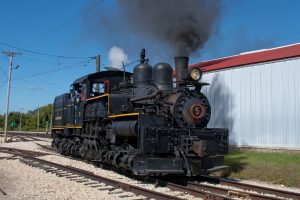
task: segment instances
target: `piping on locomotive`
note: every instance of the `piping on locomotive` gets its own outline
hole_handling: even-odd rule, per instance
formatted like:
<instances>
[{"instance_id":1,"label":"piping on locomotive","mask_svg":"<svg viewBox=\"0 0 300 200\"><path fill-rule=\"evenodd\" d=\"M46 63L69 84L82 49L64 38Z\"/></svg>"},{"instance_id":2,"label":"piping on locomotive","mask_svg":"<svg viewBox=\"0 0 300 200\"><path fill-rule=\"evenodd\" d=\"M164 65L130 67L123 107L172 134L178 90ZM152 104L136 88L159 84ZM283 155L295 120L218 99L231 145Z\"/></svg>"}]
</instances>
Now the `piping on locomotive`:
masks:
<instances>
[{"instance_id":1,"label":"piping on locomotive","mask_svg":"<svg viewBox=\"0 0 300 200\"><path fill-rule=\"evenodd\" d=\"M215 171L223 168L224 154L228 153L228 129L207 128L211 113L209 101L201 91L202 87L209 84L201 82L202 72L197 68L188 69L188 57L175 57L176 87L173 86L173 69L168 63L158 63L152 68L145 57L145 52L143 48L139 64L134 68L133 73L118 71L104 71L90 74L75 80L71 86L70 93L63 94L55 98L54 102L52 134L53 139L52 146L62 154L74 156L89 160L97 161L130 171L134 174L142 176L177 175L194 176Z\"/></svg>"}]
</instances>

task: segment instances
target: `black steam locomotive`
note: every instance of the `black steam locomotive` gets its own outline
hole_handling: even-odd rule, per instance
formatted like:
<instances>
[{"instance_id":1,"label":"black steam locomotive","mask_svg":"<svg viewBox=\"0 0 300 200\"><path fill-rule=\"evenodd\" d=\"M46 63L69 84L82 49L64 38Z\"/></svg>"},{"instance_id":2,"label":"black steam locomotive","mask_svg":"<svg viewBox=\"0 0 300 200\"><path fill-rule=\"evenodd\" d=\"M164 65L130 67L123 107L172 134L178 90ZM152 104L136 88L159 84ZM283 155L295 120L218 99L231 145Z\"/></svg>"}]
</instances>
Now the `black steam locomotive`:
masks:
<instances>
[{"instance_id":1,"label":"black steam locomotive","mask_svg":"<svg viewBox=\"0 0 300 200\"><path fill-rule=\"evenodd\" d=\"M206 128L210 118L211 110L208 100L200 91L207 83L200 82L202 75L201 71L196 68L188 69L188 57L175 57L176 81L173 81L173 69L168 63L158 63L152 68L145 57L145 51L142 50L140 62L134 69L133 73L118 71L104 71L84 76L74 81L71 87L70 93L66 93L55 98L52 131L53 141L51 145L61 153L100 162L131 171L133 174L142 176L149 175L178 175L195 176L224 168L223 164L224 156L228 151L228 129ZM176 88L172 85L176 83Z\"/></svg>"}]
</instances>

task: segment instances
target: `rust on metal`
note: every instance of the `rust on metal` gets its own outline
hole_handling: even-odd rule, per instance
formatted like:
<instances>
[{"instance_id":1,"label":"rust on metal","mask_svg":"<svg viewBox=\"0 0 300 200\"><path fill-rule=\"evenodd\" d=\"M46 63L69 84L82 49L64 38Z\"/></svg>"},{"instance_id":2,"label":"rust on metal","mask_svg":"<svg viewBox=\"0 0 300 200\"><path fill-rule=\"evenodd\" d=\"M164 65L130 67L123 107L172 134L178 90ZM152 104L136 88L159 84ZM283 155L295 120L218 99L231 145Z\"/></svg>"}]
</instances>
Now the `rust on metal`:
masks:
<instances>
[{"instance_id":1,"label":"rust on metal","mask_svg":"<svg viewBox=\"0 0 300 200\"><path fill-rule=\"evenodd\" d=\"M204 141L193 141L192 146L192 150L200 157L204 157L205 155L206 150L206 146Z\"/></svg>"},{"instance_id":2,"label":"rust on metal","mask_svg":"<svg viewBox=\"0 0 300 200\"><path fill-rule=\"evenodd\" d=\"M205 107L199 103L195 103L197 104L194 104L190 107L189 112L193 119L194 119L198 120L203 118L207 113L207 111Z\"/></svg>"}]
</instances>

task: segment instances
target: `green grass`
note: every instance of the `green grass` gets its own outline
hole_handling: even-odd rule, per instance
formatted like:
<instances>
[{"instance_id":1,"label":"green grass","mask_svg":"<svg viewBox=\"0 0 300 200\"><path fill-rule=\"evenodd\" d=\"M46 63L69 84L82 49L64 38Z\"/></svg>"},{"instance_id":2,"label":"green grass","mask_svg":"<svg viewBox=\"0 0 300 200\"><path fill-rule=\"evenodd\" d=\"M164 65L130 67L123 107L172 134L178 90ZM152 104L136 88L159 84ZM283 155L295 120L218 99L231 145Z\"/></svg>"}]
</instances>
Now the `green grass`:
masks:
<instances>
[{"instance_id":1,"label":"green grass","mask_svg":"<svg viewBox=\"0 0 300 200\"><path fill-rule=\"evenodd\" d=\"M300 153L288 152L268 152L238 151L234 151L229 154L225 156L225 164L230 166L230 168L221 174L224 176L229 176L235 178L265 181L271 182L277 184L282 184L287 186L300 187Z\"/></svg>"}]
</instances>

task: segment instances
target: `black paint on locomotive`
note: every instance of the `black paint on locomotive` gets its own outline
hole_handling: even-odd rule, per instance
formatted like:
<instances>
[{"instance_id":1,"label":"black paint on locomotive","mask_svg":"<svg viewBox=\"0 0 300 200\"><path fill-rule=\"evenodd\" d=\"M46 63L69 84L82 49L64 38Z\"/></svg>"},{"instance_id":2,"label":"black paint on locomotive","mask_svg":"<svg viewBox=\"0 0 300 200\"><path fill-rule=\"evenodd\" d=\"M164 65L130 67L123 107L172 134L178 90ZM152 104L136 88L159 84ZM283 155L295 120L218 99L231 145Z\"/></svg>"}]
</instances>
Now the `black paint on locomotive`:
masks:
<instances>
[{"instance_id":1,"label":"black paint on locomotive","mask_svg":"<svg viewBox=\"0 0 300 200\"><path fill-rule=\"evenodd\" d=\"M52 134L53 138L52 145L61 153L101 162L131 171L134 175L181 175L194 176L224 168L223 164L224 156L228 151L228 129L206 128L210 118L210 105L206 97L201 92L201 88L206 84L192 78L201 78L201 71L191 71L188 67L188 57L175 57L176 75L176 87L173 89L173 71L170 65L166 63L158 63L152 68L148 63L142 51L141 63L136 66L133 73L118 71L105 71L91 74L75 80L71 86L70 92L55 98L54 102Z\"/></svg>"}]
</instances>

